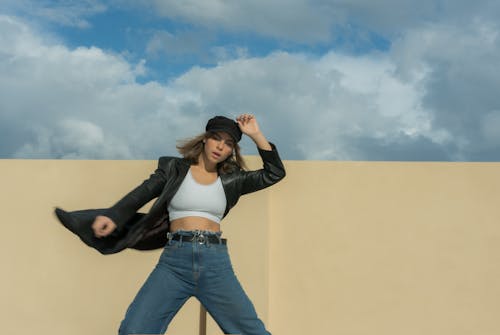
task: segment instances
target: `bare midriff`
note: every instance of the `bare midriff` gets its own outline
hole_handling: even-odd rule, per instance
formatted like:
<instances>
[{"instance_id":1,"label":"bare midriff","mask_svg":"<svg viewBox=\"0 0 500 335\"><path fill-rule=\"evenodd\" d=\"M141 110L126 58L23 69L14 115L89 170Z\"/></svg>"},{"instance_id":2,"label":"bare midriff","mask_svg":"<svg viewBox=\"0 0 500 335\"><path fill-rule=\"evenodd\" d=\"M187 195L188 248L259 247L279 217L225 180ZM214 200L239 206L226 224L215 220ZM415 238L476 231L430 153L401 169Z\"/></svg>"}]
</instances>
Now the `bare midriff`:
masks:
<instances>
[{"instance_id":1,"label":"bare midriff","mask_svg":"<svg viewBox=\"0 0 500 335\"><path fill-rule=\"evenodd\" d=\"M170 232L174 232L178 230L184 230L188 231L195 230L201 230L205 231L220 232L220 224L213 221L207 218L192 216L188 216L190 217L185 217L174 220L170 222L170 229L169 227Z\"/></svg>"}]
</instances>

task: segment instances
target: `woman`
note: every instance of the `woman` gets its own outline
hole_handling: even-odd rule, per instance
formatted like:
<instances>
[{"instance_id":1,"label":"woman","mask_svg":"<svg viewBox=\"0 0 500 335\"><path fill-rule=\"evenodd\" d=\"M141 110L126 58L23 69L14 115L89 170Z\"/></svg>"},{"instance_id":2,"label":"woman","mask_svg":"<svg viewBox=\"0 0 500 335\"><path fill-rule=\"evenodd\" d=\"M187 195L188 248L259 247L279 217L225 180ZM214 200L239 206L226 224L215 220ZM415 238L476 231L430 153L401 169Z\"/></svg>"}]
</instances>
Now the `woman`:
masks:
<instances>
[{"instance_id":1,"label":"woman","mask_svg":"<svg viewBox=\"0 0 500 335\"><path fill-rule=\"evenodd\" d=\"M218 115L208 121L205 133L177 147L184 158L170 157L161 157L155 173L110 208L99 210L87 210L68 213L56 208L56 214L66 227L80 236L84 242L105 254L119 252L125 248L146 249L164 248L158 263L129 307L119 329L119 334L163 334L174 316L189 297L194 296L203 304L225 334L269 334L255 312L253 305L243 290L234 274L227 250L226 240L221 238L220 222L236 203L241 195L259 190L276 183L285 176L285 170L274 145L266 140L253 115L244 114L237 117L236 121ZM245 171L238 144L242 134L249 136L256 144L264 165L262 169L254 171ZM146 202L158 197L148 214L136 213ZM93 219L90 237L89 218Z\"/></svg>"}]
</instances>

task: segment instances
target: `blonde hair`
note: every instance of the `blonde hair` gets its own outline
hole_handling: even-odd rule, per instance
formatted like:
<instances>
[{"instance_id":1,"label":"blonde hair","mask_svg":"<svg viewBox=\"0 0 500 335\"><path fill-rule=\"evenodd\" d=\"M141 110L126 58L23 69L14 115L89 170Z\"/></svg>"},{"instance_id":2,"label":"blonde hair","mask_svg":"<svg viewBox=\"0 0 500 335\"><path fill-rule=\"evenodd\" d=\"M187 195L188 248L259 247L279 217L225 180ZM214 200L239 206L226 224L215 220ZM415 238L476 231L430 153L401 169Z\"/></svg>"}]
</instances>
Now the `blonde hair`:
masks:
<instances>
[{"instance_id":1,"label":"blonde hair","mask_svg":"<svg viewBox=\"0 0 500 335\"><path fill-rule=\"evenodd\" d=\"M176 147L179 153L192 164L198 164L198 159L204 148L204 140L212 137L215 134L212 132L205 132L194 137L181 140L179 140ZM219 174L224 174L232 172L237 168L241 170L247 170L246 164L240 153L240 146L235 142L232 155L222 162L218 163L217 168Z\"/></svg>"}]
</instances>

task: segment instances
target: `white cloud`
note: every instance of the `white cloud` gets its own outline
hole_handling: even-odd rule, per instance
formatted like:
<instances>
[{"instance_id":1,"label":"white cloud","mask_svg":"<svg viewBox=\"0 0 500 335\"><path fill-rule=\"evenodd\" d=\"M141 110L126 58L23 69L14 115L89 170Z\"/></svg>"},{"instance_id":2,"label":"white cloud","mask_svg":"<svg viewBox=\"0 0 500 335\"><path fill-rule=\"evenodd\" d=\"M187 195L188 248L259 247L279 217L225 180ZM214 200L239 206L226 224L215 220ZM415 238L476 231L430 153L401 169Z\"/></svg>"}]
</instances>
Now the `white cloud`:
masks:
<instances>
[{"instance_id":1,"label":"white cloud","mask_svg":"<svg viewBox=\"0 0 500 335\"><path fill-rule=\"evenodd\" d=\"M195 69L178 79L175 84L201 93L201 101L209 102L208 109L220 109L223 113L236 115L242 112L255 112L275 134L277 140L300 157L312 159L354 159L353 152L348 139L359 136L386 139L404 134L408 136L422 136L436 143L443 139L431 127L432 115L418 104L423 94L418 89L418 82L402 82L395 75L394 66L388 58L381 56L350 57L332 53L318 59L284 53L276 53L264 58L242 59L224 63L213 69Z\"/></svg>"},{"instance_id":2,"label":"white cloud","mask_svg":"<svg viewBox=\"0 0 500 335\"><path fill-rule=\"evenodd\" d=\"M366 32L374 32L389 37L399 36L407 30L420 27L424 24L446 23L456 25L467 24L476 19L496 22L496 13L500 12L500 2L493 0L482 0L473 2L465 0L446 0L437 2L433 0L424 0L416 2L411 0L382 0L378 1L366 0L276 0L272 1L260 0L249 1L195 0L155 0L142 5L153 6L155 14L199 26L236 32L246 31L276 38L308 44L327 43L331 41L332 36L343 38L346 33L359 34Z\"/></svg>"},{"instance_id":3,"label":"white cloud","mask_svg":"<svg viewBox=\"0 0 500 335\"><path fill-rule=\"evenodd\" d=\"M64 151L63 157L79 155L83 158L102 157L102 151L97 145L93 153L87 139L108 148L115 147L116 151L109 156L116 158L143 157L147 151L159 150L162 139L154 139L148 129L158 130L161 122L167 123L166 130L168 130L168 115L174 115L178 110L169 111L165 88L155 83L140 85L135 82L136 76L143 71L144 64L131 65L119 56L105 52L97 48L79 48L72 50L60 44L49 43L30 29L25 23L13 18L0 16L0 67L2 74L0 78L0 118L3 124L15 126L23 134L30 132L33 136L3 140L16 142L20 148L15 155L40 156L46 157L51 155L58 156ZM69 137L70 132L78 128L77 139ZM101 129L103 137L97 136L96 129ZM68 123L67 119L74 119L74 123ZM141 124L150 120L151 125ZM99 128L91 128L90 123ZM75 144L78 138L81 143ZM62 145L67 141L69 145ZM64 139L63 143L58 137ZM104 151L110 153L111 149Z\"/></svg>"},{"instance_id":4,"label":"white cloud","mask_svg":"<svg viewBox=\"0 0 500 335\"><path fill-rule=\"evenodd\" d=\"M500 60L498 56L500 50L499 25L488 22L475 21L469 24L456 25L442 24L435 24L412 30L394 44L392 56L403 81L415 75L425 74L425 78L421 81L425 90L421 103L429 109L433 109L435 127L446 128L459 150L455 159L495 159L491 156L476 156L487 147L499 147L498 142L491 141L485 142L481 128L481 119L492 111L500 109L500 100L496 92L500 84Z\"/></svg>"},{"instance_id":5,"label":"white cloud","mask_svg":"<svg viewBox=\"0 0 500 335\"><path fill-rule=\"evenodd\" d=\"M64 0L60 1L40 0L1 0L5 10L9 13L25 15L34 18L41 19L64 26L76 27L82 29L89 28L91 25L87 18L106 11L107 7L99 0Z\"/></svg>"},{"instance_id":6,"label":"white cloud","mask_svg":"<svg viewBox=\"0 0 500 335\"><path fill-rule=\"evenodd\" d=\"M215 114L234 116L245 111L256 114L270 140L275 142L287 159L471 159L491 158L491 152L498 149L498 139L495 135L499 106L496 90L500 83L497 74L500 70L498 27L490 23L465 25L433 24L411 30L398 39L389 53L373 53L360 56L347 55L332 51L320 57L282 52L276 52L262 58L250 58L242 51L240 58L223 61L223 51L219 65L209 69L195 67L166 85L154 82L139 84L136 79L145 69L145 63L130 64L124 58L97 48L82 48L70 49L33 31L26 23L11 17L1 16L0 22L0 119L3 128L18 129L22 137L0 139L16 144L9 152L17 157L146 158L174 153L175 140L199 133L208 117ZM247 140L243 142L245 152L255 153L252 143Z\"/></svg>"},{"instance_id":7,"label":"white cloud","mask_svg":"<svg viewBox=\"0 0 500 335\"><path fill-rule=\"evenodd\" d=\"M263 0L245 1L232 1L210 0L203 1L191 0L154 0L153 4L157 14L174 19L180 19L197 26L204 26L218 29L222 28L231 31L250 31L269 36L307 42L327 41L330 36L330 23L336 15L335 11L323 11L328 8L319 2L315 4L305 0L281 0L267 1Z\"/></svg>"},{"instance_id":8,"label":"white cloud","mask_svg":"<svg viewBox=\"0 0 500 335\"><path fill-rule=\"evenodd\" d=\"M27 157L36 158L51 158L74 159L84 158L91 159L110 159L133 158L126 144L109 135L100 127L88 121L84 121L68 119L57 120L51 127L33 127L35 134L35 138L33 141L26 143L19 148L13 157L23 158Z\"/></svg>"}]
</instances>

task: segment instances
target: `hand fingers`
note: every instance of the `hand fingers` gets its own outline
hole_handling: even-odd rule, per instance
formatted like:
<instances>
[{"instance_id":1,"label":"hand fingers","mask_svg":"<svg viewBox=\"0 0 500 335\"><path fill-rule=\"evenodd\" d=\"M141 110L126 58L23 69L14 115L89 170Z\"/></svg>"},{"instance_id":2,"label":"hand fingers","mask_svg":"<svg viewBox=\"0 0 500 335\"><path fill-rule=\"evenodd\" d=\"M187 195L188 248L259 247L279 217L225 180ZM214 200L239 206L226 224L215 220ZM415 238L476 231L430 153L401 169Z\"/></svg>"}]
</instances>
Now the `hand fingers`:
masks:
<instances>
[{"instance_id":1,"label":"hand fingers","mask_svg":"<svg viewBox=\"0 0 500 335\"><path fill-rule=\"evenodd\" d=\"M99 238L102 237L104 237L110 234L110 231L107 231L103 230L101 231L95 232L95 236Z\"/></svg>"},{"instance_id":2,"label":"hand fingers","mask_svg":"<svg viewBox=\"0 0 500 335\"><path fill-rule=\"evenodd\" d=\"M110 234L113 230L114 223L108 217L102 216L97 216L92 225L92 228L96 237L101 238L99 237L104 237Z\"/></svg>"},{"instance_id":3,"label":"hand fingers","mask_svg":"<svg viewBox=\"0 0 500 335\"><path fill-rule=\"evenodd\" d=\"M252 119L255 117L251 114L240 114L242 115L238 116L238 119L242 121L247 121Z\"/></svg>"},{"instance_id":4,"label":"hand fingers","mask_svg":"<svg viewBox=\"0 0 500 335\"><path fill-rule=\"evenodd\" d=\"M101 237L105 236L105 229L104 231L103 227L95 227L94 229L94 233L96 237Z\"/></svg>"},{"instance_id":5,"label":"hand fingers","mask_svg":"<svg viewBox=\"0 0 500 335\"><path fill-rule=\"evenodd\" d=\"M102 222L97 223L92 226L94 233L95 236L100 238L106 236L111 232L112 228L110 224L100 221Z\"/></svg>"},{"instance_id":6,"label":"hand fingers","mask_svg":"<svg viewBox=\"0 0 500 335\"><path fill-rule=\"evenodd\" d=\"M250 114L241 114L241 115L237 117L237 121L238 121L243 124L245 124L251 120L255 118L254 115Z\"/></svg>"},{"instance_id":7,"label":"hand fingers","mask_svg":"<svg viewBox=\"0 0 500 335\"><path fill-rule=\"evenodd\" d=\"M250 119L254 117L252 114L242 114L238 116L237 119L242 120Z\"/></svg>"}]
</instances>

